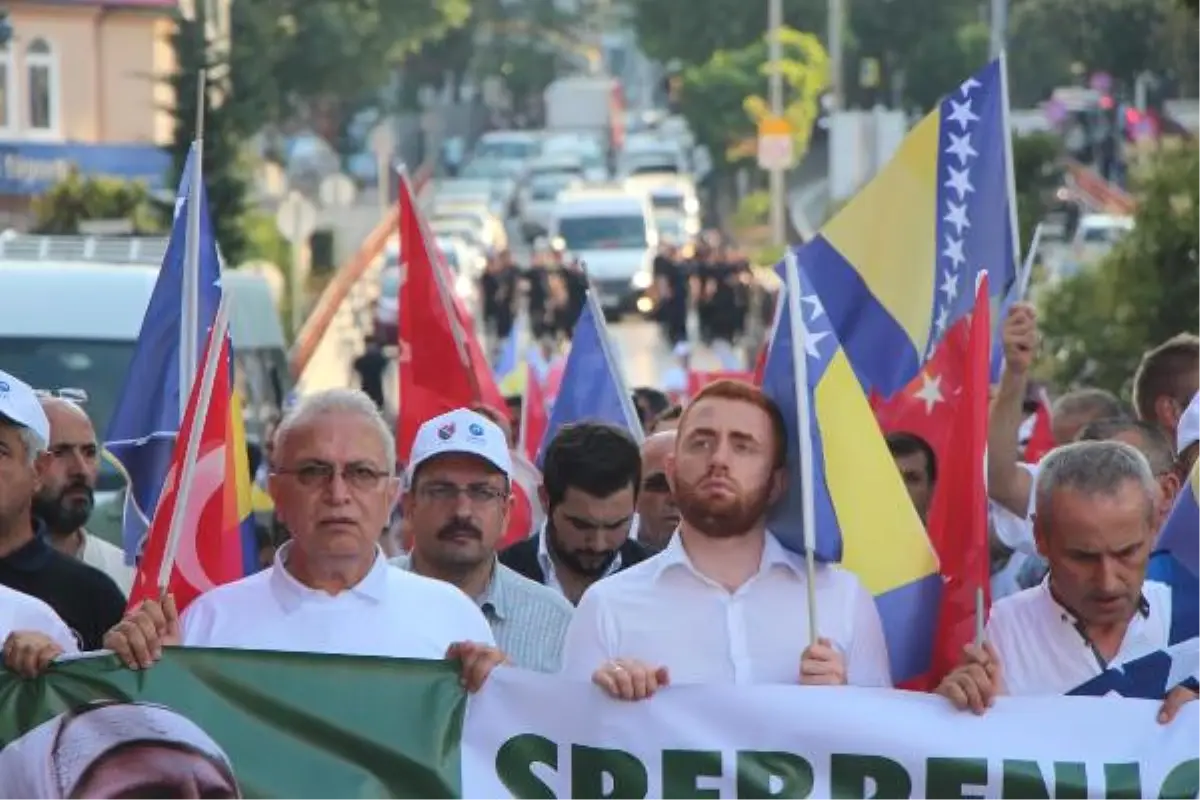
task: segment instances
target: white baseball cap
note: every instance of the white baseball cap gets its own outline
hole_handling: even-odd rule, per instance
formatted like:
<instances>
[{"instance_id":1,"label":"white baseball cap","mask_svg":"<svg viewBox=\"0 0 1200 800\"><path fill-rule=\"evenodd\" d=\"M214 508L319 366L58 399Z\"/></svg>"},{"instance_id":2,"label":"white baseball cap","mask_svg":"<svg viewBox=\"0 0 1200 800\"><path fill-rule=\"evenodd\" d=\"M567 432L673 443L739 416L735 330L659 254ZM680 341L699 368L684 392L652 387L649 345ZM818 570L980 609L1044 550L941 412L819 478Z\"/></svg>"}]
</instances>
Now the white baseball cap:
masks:
<instances>
[{"instance_id":1,"label":"white baseball cap","mask_svg":"<svg viewBox=\"0 0 1200 800\"><path fill-rule=\"evenodd\" d=\"M46 449L50 436L50 424L36 392L26 383L6 372L0 370L0 417L10 421L18 426L32 431L39 441L40 445L39 449Z\"/></svg>"},{"instance_id":2,"label":"white baseball cap","mask_svg":"<svg viewBox=\"0 0 1200 800\"><path fill-rule=\"evenodd\" d=\"M490 463L511 479L513 472L512 459L505 434L494 422L475 412L460 408L426 421L417 431L406 472L406 482L411 485L413 476L420 465L431 458L448 454L464 454L476 456Z\"/></svg>"},{"instance_id":3,"label":"white baseball cap","mask_svg":"<svg viewBox=\"0 0 1200 800\"><path fill-rule=\"evenodd\" d=\"M1200 393L1196 393L1179 420L1177 431L1177 454L1181 454L1191 445L1200 440Z\"/></svg>"}]
</instances>

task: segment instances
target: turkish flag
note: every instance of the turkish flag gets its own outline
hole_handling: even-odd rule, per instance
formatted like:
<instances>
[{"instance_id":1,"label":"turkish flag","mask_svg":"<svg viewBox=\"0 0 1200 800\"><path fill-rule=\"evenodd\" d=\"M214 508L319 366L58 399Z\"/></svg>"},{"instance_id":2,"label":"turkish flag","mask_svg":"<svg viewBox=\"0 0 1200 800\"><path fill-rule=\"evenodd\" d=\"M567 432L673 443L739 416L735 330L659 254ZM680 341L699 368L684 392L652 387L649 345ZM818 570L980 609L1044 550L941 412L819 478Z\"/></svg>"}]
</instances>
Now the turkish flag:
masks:
<instances>
[{"instance_id":1,"label":"turkish flag","mask_svg":"<svg viewBox=\"0 0 1200 800\"><path fill-rule=\"evenodd\" d=\"M150 527L127 607L133 611L144 599L159 599L159 572L166 558L173 559L168 587L180 613L199 595L219 585L238 580L244 576L240 526L235 503L230 504L235 478L230 449L232 441L230 409L232 393L229 340L222 335L221 352L214 367L210 398L189 483L183 484L187 444L198 421L204 373L196 375L173 451L172 460ZM179 539L174 554L167 553L171 524L179 498L185 492L188 506L180 519ZM211 332L201 364L207 366L213 342Z\"/></svg>"},{"instance_id":2,"label":"turkish flag","mask_svg":"<svg viewBox=\"0 0 1200 800\"><path fill-rule=\"evenodd\" d=\"M524 395L521 407L521 441L523 454L532 461L536 459L536 455L546 431L549 419L544 391L532 367L527 365L527 375Z\"/></svg>"},{"instance_id":3,"label":"turkish flag","mask_svg":"<svg viewBox=\"0 0 1200 800\"><path fill-rule=\"evenodd\" d=\"M503 413L506 407L464 306L452 292L449 271L429 242L407 180L402 176L399 189L399 223L403 276L400 287L399 360L400 404L397 426L397 457L402 464L407 462L416 433L423 423L445 412L479 403L490 406Z\"/></svg>"},{"instance_id":4,"label":"turkish flag","mask_svg":"<svg viewBox=\"0 0 1200 800\"><path fill-rule=\"evenodd\" d=\"M1036 389L1037 402L1037 408L1030 422L1031 430L1023 449L1022 458L1026 463L1036 464L1051 450L1056 446L1051 424L1050 402L1044 388Z\"/></svg>"},{"instance_id":5,"label":"turkish flag","mask_svg":"<svg viewBox=\"0 0 1200 800\"><path fill-rule=\"evenodd\" d=\"M937 463L937 480L928 513L928 534L937 554L944 584L931 672L907 688L933 689L946 673L960 662L962 648L974 637L977 591L983 589L986 610L989 592L990 570L987 530L987 497L984 472L987 434L990 351L990 320L986 275L977 290L975 309L950 329L916 379L890 400L871 399L876 416L884 432L906 432L922 437L934 451Z\"/></svg>"}]
</instances>

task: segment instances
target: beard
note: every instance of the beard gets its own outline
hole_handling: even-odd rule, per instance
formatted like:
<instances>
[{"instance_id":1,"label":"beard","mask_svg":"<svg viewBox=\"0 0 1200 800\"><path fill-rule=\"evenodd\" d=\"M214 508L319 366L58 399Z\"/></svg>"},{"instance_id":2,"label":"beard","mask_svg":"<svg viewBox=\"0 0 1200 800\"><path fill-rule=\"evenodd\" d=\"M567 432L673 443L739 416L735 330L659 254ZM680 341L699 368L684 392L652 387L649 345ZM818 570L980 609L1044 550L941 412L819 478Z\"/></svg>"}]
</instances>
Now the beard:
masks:
<instances>
[{"instance_id":1,"label":"beard","mask_svg":"<svg viewBox=\"0 0 1200 800\"><path fill-rule=\"evenodd\" d=\"M607 571L617 557L618 553L616 549L603 551L581 550L568 550L561 543L552 521L547 519L545 532L548 548L560 562L570 570L583 577L593 579L599 579Z\"/></svg>"},{"instance_id":2,"label":"beard","mask_svg":"<svg viewBox=\"0 0 1200 800\"><path fill-rule=\"evenodd\" d=\"M57 494L42 492L35 495L32 505L33 515L44 522L51 533L61 535L73 533L86 524L94 507L94 493L92 488L85 483L74 482L65 486ZM69 496L67 492L77 492Z\"/></svg>"},{"instance_id":3,"label":"beard","mask_svg":"<svg viewBox=\"0 0 1200 800\"><path fill-rule=\"evenodd\" d=\"M678 482L674 493L675 503L679 510L682 520L702 534L711 538L735 538L746 534L764 518L768 506L771 487L769 482L754 492L737 494L733 496L719 497L704 495L699 488L700 484L711 476L706 474L693 483Z\"/></svg>"}]
</instances>

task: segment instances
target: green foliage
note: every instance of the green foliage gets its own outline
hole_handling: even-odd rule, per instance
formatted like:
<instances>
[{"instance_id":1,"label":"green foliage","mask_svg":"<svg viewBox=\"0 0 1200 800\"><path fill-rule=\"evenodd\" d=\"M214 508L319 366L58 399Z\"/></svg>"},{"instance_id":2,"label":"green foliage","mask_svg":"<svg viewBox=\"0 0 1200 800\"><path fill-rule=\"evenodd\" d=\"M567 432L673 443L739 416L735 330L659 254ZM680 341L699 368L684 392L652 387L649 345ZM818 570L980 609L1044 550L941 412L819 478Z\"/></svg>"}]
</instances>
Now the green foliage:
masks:
<instances>
[{"instance_id":1,"label":"green foliage","mask_svg":"<svg viewBox=\"0 0 1200 800\"><path fill-rule=\"evenodd\" d=\"M257 112L252 129L257 130L266 124L286 121L293 112L319 104L333 107L343 118L363 96L387 84L393 70L427 41L442 36L466 21L469 10L468 0L424 0L418 3L389 0L253 0L232 3L233 46L229 57L237 93L259 100L249 111Z\"/></svg>"},{"instance_id":2,"label":"green foliage","mask_svg":"<svg viewBox=\"0 0 1200 800\"><path fill-rule=\"evenodd\" d=\"M1200 329L1196 299L1200 286L1197 252L1200 242L1200 190L1196 180L1200 159L1195 143L1162 150L1134 173L1137 202L1136 227L1103 261L1047 290L1040 304L1045 356L1040 367L1050 379L1063 386L1083 383L1125 393L1142 352L1178 333Z\"/></svg>"},{"instance_id":3,"label":"green foliage","mask_svg":"<svg viewBox=\"0 0 1200 800\"><path fill-rule=\"evenodd\" d=\"M733 226L737 229L754 227L766 224L769 217L771 202L770 192L763 190L759 190L746 194L740 201L732 219Z\"/></svg>"},{"instance_id":4,"label":"green foliage","mask_svg":"<svg viewBox=\"0 0 1200 800\"><path fill-rule=\"evenodd\" d=\"M717 51L740 49L763 38L767 30L767 3L741 0L691 0L685 5L657 0L632 0L633 20L640 46L649 57L664 62L678 59L685 66L698 66L710 60ZM826 0L783 0L784 22L809 30L825 30Z\"/></svg>"},{"instance_id":5,"label":"green foliage","mask_svg":"<svg viewBox=\"0 0 1200 800\"><path fill-rule=\"evenodd\" d=\"M162 229L159 215L145 184L102 177L83 177L75 170L68 176L33 201L33 210L36 220L34 231L41 234L68 235L79 234L79 223L97 220L128 220L132 223L134 235L150 235L160 233Z\"/></svg>"},{"instance_id":6,"label":"green foliage","mask_svg":"<svg viewBox=\"0 0 1200 800\"><path fill-rule=\"evenodd\" d=\"M1031 241L1036 225L1045 218L1053 203L1055 193L1062 183L1062 171L1060 159L1063 155L1062 140L1053 134L1035 133L1024 136L1014 136L1013 145L1014 178L1017 198L1018 224L1022 246L1027 247ZM1024 258L1023 252L1017 257Z\"/></svg>"},{"instance_id":7,"label":"green foliage","mask_svg":"<svg viewBox=\"0 0 1200 800\"><path fill-rule=\"evenodd\" d=\"M712 154L715 169L722 172L735 164L754 157L757 122L767 113L767 104L761 97L767 87L769 67L766 37L762 36L758 41L737 50L719 50L703 64L686 68L682 75L681 111L688 120L699 144L706 146ZM803 155L817 114L818 97L828 83L828 61L824 50L814 36L785 27L781 32L782 58L781 68L785 87L785 115L795 131L797 155Z\"/></svg>"},{"instance_id":8,"label":"green foliage","mask_svg":"<svg viewBox=\"0 0 1200 800\"><path fill-rule=\"evenodd\" d=\"M245 115L229 91L229 80L209 79L205 93L203 175L211 218L221 252L227 263L237 265L251 255L243 224L249 171L241 152L240 142L247 131L244 127ZM179 18L177 28L171 39L178 69L168 78L175 95L173 139L168 149L172 157L172 169L168 185L177 187L185 167L190 146L195 138L199 95L197 85L198 75L204 70L211 76L221 72L204 34L204 3L197 3L198 17L191 20ZM172 206L162 211L168 225L174 210ZM218 97L227 99L223 102L215 102Z\"/></svg>"}]
</instances>

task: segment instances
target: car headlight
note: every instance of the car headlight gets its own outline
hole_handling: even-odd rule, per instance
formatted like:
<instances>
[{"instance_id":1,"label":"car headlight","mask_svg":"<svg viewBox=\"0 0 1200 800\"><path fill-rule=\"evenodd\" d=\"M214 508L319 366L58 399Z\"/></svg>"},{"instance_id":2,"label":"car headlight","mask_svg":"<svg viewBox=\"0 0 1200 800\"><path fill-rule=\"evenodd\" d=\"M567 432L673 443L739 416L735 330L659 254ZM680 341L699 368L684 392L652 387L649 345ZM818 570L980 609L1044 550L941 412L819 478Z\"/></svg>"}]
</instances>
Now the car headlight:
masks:
<instances>
[{"instance_id":1,"label":"car headlight","mask_svg":"<svg viewBox=\"0 0 1200 800\"><path fill-rule=\"evenodd\" d=\"M635 289L642 290L649 288L652 282L652 277L649 271L643 271L636 272L631 280L631 284Z\"/></svg>"}]
</instances>

